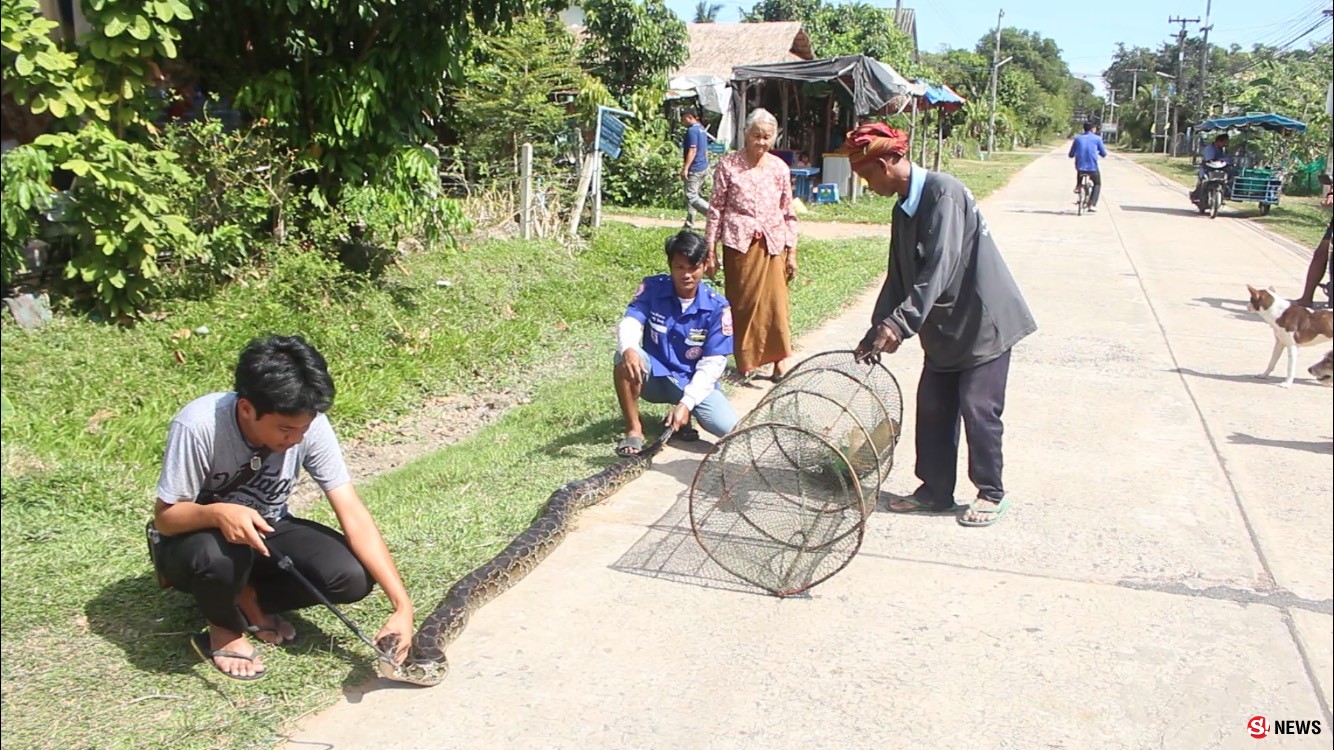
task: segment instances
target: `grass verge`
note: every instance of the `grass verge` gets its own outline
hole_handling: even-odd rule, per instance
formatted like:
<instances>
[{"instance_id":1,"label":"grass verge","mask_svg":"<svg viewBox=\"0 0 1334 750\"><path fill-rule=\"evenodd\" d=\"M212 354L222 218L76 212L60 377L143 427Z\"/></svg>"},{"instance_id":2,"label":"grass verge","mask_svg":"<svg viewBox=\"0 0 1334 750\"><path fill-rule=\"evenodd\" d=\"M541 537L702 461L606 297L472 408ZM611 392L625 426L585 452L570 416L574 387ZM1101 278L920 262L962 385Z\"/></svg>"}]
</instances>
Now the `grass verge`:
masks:
<instances>
[{"instance_id":1,"label":"grass verge","mask_svg":"<svg viewBox=\"0 0 1334 750\"><path fill-rule=\"evenodd\" d=\"M534 396L473 438L363 487L420 610L430 610L448 583L492 554L527 522L558 483L592 473L612 460L611 445L620 428L609 378L612 329L641 276L663 269L662 245L670 231L608 225L582 250L551 243L496 242L473 246L451 257L428 253L414 256L382 283L357 285L337 293L333 270L314 258L289 258L266 279L228 289L210 302L179 302L163 320L123 329L62 317L39 332L4 329L2 387L15 410L3 423L3 565L3 669L5 748L266 747L278 741L286 724L335 700L339 687L368 679L371 661L337 621L322 610L305 610L292 618L301 633L300 645L267 650L268 678L242 686L220 679L191 652L185 636L200 626L190 600L178 592L160 592L149 576L141 528L150 508L168 418L191 397L228 386L228 373L247 338L268 330L303 332L328 355L340 393L331 416L343 436L358 436L369 422L409 411L431 393L516 387ZM803 257L803 278L793 291L794 326L801 331L817 325L884 269L883 241L807 244ZM389 612L378 593L348 612L372 631ZM309 515L330 524L333 516L321 503ZM203 324L210 333L184 335Z\"/></svg>"},{"instance_id":2,"label":"grass verge","mask_svg":"<svg viewBox=\"0 0 1334 750\"><path fill-rule=\"evenodd\" d=\"M467 440L361 486L379 520L421 615L435 605L448 583L490 556L526 525L556 485L606 467L621 426L608 376L613 327L639 278L663 268L662 242L670 232L610 224L581 249L546 243L496 242L467 246L455 255L414 254L379 284L350 284L314 255L282 258L266 277L226 289L212 300L175 303L162 319L125 330L60 316L39 333L4 328L0 382L14 409L0 425L4 458L0 484L3 710L6 748L249 748L273 746L292 722L335 701L340 689L370 678L370 659L332 616L319 609L294 614L300 644L267 651L268 678L246 686L224 681L198 660L186 640L201 625L187 596L158 590L150 575L140 529L150 510L167 419L190 398L229 385L228 373L246 339L265 331L301 332L327 353L340 392L331 419L344 438L363 434L371 421L407 413L432 394L515 387L533 398ZM803 243L802 278L792 291L795 332L815 328L884 271L884 242L879 240ZM981 199L1024 163L998 161L957 171ZM388 613L382 595L346 609L364 628L375 629ZM308 515L329 524L332 514L321 503Z\"/></svg>"},{"instance_id":3,"label":"grass verge","mask_svg":"<svg viewBox=\"0 0 1334 750\"><path fill-rule=\"evenodd\" d=\"M1229 202L1224 205L1230 212L1238 211L1261 226L1310 248L1314 248L1323 235L1330 220L1330 209L1321 207L1319 197L1295 196L1283 195L1267 216L1260 216L1258 204L1250 203ZM1191 164L1188 158L1180 157L1175 158L1157 154L1124 154L1138 163L1164 176L1190 188L1195 187L1198 168ZM1181 200L1189 205L1187 197Z\"/></svg>"}]
</instances>

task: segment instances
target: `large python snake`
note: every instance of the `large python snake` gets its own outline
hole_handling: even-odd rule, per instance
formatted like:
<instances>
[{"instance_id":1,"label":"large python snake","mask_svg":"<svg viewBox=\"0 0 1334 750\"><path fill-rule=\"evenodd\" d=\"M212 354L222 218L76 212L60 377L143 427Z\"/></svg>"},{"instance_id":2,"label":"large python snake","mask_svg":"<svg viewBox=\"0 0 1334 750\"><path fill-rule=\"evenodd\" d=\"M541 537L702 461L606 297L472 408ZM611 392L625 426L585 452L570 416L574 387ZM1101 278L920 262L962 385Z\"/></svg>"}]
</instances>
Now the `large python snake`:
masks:
<instances>
[{"instance_id":1,"label":"large python snake","mask_svg":"<svg viewBox=\"0 0 1334 750\"><path fill-rule=\"evenodd\" d=\"M597 474L565 484L552 493L535 519L497 555L456 582L417 630L407 659L397 666L385 655L395 653L397 636L387 636L376 643L381 655L378 665L379 673L387 679L426 686L438 685L449 672L445 649L460 636L473 613L523 578L563 540L578 512L609 497L626 484L644 473L673 432L669 429L637 454L621 459Z\"/></svg>"}]
</instances>

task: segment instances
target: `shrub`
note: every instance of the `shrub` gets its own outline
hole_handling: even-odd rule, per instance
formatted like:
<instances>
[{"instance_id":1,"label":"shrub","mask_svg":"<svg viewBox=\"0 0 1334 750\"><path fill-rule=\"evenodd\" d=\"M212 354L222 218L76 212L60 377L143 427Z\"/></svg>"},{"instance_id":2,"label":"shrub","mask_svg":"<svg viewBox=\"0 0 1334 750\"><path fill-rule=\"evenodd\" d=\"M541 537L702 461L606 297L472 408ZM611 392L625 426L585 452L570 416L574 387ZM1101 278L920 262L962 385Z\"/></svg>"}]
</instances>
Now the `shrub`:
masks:
<instances>
[{"instance_id":1,"label":"shrub","mask_svg":"<svg viewBox=\"0 0 1334 750\"><path fill-rule=\"evenodd\" d=\"M39 136L34 145L48 151L53 164L75 176L71 187L58 202L59 220L74 238L73 256L65 269L65 277L90 293L94 306L108 317L134 316L159 290L159 254L181 262L199 256L203 248L200 238L189 226L187 217L172 212L171 192L189 179L173 152L150 149L118 139L101 123L91 122L76 133Z\"/></svg>"},{"instance_id":2,"label":"shrub","mask_svg":"<svg viewBox=\"0 0 1334 750\"><path fill-rule=\"evenodd\" d=\"M50 183L53 165L49 156L44 150L31 146L20 146L5 153L0 160L0 174L4 187L0 197L0 223L3 227L3 235L0 241L0 269L5 287L9 285L13 274L25 270L24 253L27 241L39 234L39 213L50 205L52 194Z\"/></svg>"}]
</instances>

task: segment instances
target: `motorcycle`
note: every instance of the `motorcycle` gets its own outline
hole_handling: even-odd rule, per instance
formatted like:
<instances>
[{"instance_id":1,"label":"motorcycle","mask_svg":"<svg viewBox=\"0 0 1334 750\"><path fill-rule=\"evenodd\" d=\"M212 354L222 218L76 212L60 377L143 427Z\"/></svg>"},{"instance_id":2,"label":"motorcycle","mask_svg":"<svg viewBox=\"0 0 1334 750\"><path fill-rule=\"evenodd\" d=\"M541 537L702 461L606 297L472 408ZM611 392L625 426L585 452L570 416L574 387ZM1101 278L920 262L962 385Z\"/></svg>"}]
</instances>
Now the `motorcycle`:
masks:
<instances>
[{"instance_id":1,"label":"motorcycle","mask_svg":"<svg viewBox=\"0 0 1334 750\"><path fill-rule=\"evenodd\" d=\"M1192 200L1201 214L1208 213L1211 218L1216 218L1218 211L1224 200L1224 194L1228 181L1227 162L1219 160L1211 160L1204 163L1205 176L1198 190L1192 194Z\"/></svg>"}]
</instances>

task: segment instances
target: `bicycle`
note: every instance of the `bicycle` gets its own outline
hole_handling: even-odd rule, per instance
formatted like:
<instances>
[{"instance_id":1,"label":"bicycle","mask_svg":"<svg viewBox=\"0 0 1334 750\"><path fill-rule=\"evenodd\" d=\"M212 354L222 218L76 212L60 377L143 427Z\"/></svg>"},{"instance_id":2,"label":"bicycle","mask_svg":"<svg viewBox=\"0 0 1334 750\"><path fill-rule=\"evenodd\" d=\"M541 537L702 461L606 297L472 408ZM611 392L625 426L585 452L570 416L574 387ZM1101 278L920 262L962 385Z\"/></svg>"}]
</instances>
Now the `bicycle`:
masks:
<instances>
[{"instance_id":1,"label":"bicycle","mask_svg":"<svg viewBox=\"0 0 1334 750\"><path fill-rule=\"evenodd\" d=\"M1092 185L1090 176L1085 173L1079 175L1078 188L1077 211L1080 216L1089 208L1092 192Z\"/></svg>"}]
</instances>

